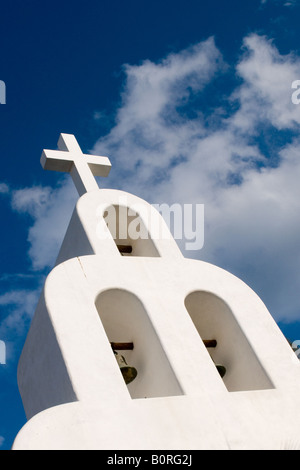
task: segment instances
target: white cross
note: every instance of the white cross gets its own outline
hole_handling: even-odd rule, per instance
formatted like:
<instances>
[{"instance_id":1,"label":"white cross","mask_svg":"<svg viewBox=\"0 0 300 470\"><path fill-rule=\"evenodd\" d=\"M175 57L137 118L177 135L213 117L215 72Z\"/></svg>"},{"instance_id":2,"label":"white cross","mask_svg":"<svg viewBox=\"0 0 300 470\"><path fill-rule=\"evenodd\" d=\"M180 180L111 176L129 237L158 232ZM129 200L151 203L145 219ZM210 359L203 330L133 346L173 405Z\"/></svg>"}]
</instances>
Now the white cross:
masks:
<instances>
[{"instance_id":1,"label":"white cross","mask_svg":"<svg viewBox=\"0 0 300 470\"><path fill-rule=\"evenodd\" d=\"M107 177L111 168L111 164L108 157L83 154L77 141L74 135L68 134L61 134L58 143L59 150L43 150L41 158L41 164L44 169L63 172L69 172L80 196L88 192L99 188L94 176Z\"/></svg>"}]
</instances>

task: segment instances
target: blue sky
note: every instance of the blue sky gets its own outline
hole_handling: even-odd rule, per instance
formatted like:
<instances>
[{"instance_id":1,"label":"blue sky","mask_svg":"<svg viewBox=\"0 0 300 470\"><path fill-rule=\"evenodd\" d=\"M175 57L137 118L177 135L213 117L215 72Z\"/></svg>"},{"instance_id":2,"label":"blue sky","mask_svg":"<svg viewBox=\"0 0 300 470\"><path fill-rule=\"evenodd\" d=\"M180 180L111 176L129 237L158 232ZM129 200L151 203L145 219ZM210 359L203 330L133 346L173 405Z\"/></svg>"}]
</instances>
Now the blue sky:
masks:
<instances>
[{"instance_id":1,"label":"blue sky","mask_svg":"<svg viewBox=\"0 0 300 470\"><path fill-rule=\"evenodd\" d=\"M7 365L0 365L0 449L9 449L17 432L26 422L16 383L17 363L45 277L53 265L77 197L69 176L43 171L39 162L42 148L55 149L60 132L74 134L84 151L109 156L113 166L109 178L98 182L101 186L128 190L154 203L205 203L205 243L202 250L185 252L185 256L208 261L229 270L247 282L261 297L286 336L293 340L300 339L299 187L300 171L300 106L292 103L292 82L300 79L300 0L225 0L119 1L53 2L13 1L1 6L1 48L0 79L6 83L6 105L0 105L0 152L1 162L0 185L1 234L0 311L0 339L7 345Z\"/></svg>"}]
</instances>

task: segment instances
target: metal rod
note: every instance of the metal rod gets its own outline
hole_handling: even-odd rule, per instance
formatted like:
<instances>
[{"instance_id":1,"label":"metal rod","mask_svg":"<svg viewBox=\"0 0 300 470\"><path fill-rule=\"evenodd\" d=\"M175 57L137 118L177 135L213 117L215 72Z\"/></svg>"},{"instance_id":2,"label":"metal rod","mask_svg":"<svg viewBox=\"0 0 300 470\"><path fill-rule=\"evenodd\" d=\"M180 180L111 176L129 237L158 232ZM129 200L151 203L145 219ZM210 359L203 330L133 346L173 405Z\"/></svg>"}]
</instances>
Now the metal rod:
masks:
<instances>
[{"instance_id":1,"label":"metal rod","mask_svg":"<svg viewBox=\"0 0 300 470\"><path fill-rule=\"evenodd\" d=\"M217 345L217 341L214 339L210 340L203 340L204 345L208 348L215 348Z\"/></svg>"},{"instance_id":2,"label":"metal rod","mask_svg":"<svg viewBox=\"0 0 300 470\"><path fill-rule=\"evenodd\" d=\"M111 342L112 349L115 350L133 350L134 348L134 344L131 342L124 343L118 342Z\"/></svg>"},{"instance_id":3,"label":"metal rod","mask_svg":"<svg viewBox=\"0 0 300 470\"><path fill-rule=\"evenodd\" d=\"M133 350L134 348L134 346L133 342L111 342L112 349L117 350ZM208 348L214 348L217 346L217 342L215 339L212 339L208 340L203 340L204 345Z\"/></svg>"},{"instance_id":4,"label":"metal rod","mask_svg":"<svg viewBox=\"0 0 300 470\"><path fill-rule=\"evenodd\" d=\"M128 245L117 245L118 249L119 249L120 253L124 253L128 254L132 253L132 246Z\"/></svg>"}]
</instances>

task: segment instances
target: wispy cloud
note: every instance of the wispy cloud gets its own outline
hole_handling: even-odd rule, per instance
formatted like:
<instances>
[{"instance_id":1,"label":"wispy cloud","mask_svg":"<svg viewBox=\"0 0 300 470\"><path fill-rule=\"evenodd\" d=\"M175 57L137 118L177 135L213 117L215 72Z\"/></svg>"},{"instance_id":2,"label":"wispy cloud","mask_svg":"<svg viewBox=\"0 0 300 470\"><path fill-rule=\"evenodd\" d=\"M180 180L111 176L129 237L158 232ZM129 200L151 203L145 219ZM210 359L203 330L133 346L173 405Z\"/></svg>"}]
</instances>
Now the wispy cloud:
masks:
<instances>
[{"instance_id":1,"label":"wispy cloud","mask_svg":"<svg viewBox=\"0 0 300 470\"><path fill-rule=\"evenodd\" d=\"M29 254L32 264L33 269L39 270L53 265L59 250L60 245L67 228L70 217L76 201L77 193L70 181L62 179L62 184L55 189L47 187L36 186L12 191L11 205L12 209L20 214L27 214L31 216L33 222L28 232L28 240L30 244Z\"/></svg>"},{"instance_id":2,"label":"wispy cloud","mask_svg":"<svg viewBox=\"0 0 300 470\"><path fill-rule=\"evenodd\" d=\"M10 190L9 186L5 183L0 183L0 193L4 194L8 194Z\"/></svg>"},{"instance_id":3,"label":"wispy cloud","mask_svg":"<svg viewBox=\"0 0 300 470\"><path fill-rule=\"evenodd\" d=\"M240 83L227 98L226 109L223 103L214 108L197 107L197 97L205 97L211 82L222 89L222 74L227 70L212 39L203 43L193 50L189 49L189 61L193 66L186 75L180 64L187 51L172 56L157 64L146 62L138 66L125 68L126 78L122 104L117 114L116 123L109 134L99 140L94 150L115 156L116 175L127 173L127 178L123 184L124 188L136 192L151 201L205 202L206 226L205 245L199 256L233 271L248 281L264 297L276 318L289 319L297 316L300 309L298 296L292 292L300 278L298 252L299 223L295 214L299 213L299 188L297 183L300 169L298 154L300 149L299 141L295 136L300 124L300 109L291 103L291 82L300 76L300 59L292 54L282 56L271 41L258 35L251 35L245 38L241 57L235 68ZM193 115L182 112L187 104L193 108ZM189 86L189 76L194 76L193 86ZM194 84L199 73L199 86Z\"/></svg>"},{"instance_id":4,"label":"wispy cloud","mask_svg":"<svg viewBox=\"0 0 300 470\"><path fill-rule=\"evenodd\" d=\"M212 38L176 54L171 54L159 63L146 61L139 66L125 66L126 83L122 95L122 105L118 111L116 118L116 124L106 136L99 141L95 148L95 152L106 150L118 160L127 173L138 170L140 187L147 181L155 181L161 177L160 173L168 169L170 165L186 156L186 149L202 135L206 133L204 125L198 120L188 120L179 109L190 102L191 97L203 90L216 74L220 73L224 66L221 54L215 46L214 40ZM119 168L119 162L116 168L117 172Z\"/></svg>"},{"instance_id":5,"label":"wispy cloud","mask_svg":"<svg viewBox=\"0 0 300 470\"><path fill-rule=\"evenodd\" d=\"M245 53L241 60L237 65L237 72L239 76L243 81L241 86L236 91L234 96L240 104L239 111L233 115L232 119L237 127L247 132L252 131L257 133L259 126L265 124L273 126L276 130L293 129L297 129L300 123L300 109L291 102L291 83L300 75L300 58L291 53L287 55L280 55L272 41L260 36L254 34L247 37L244 41L244 47Z\"/></svg>"},{"instance_id":6,"label":"wispy cloud","mask_svg":"<svg viewBox=\"0 0 300 470\"><path fill-rule=\"evenodd\" d=\"M24 327L25 323L32 318L37 302L39 294L39 289L33 290L32 289L24 290L19 290L12 290L0 295L0 309L1 313L0 338L6 340L11 339L11 332L17 333L20 337L24 331Z\"/></svg>"},{"instance_id":7,"label":"wispy cloud","mask_svg":"<svg viewBox=\"0 0 300 470\"><path fill-rule=\"evenodd\" d=\"M264 5L270 2L272 2L271 3L275 1L275 2L280 3L284 6L287 7L292 7L298 4L299 2L299 0L261 0L261 5Z\"/></svg>"},{"instance_id":8,"label":"wispy cloud","mask_svg":"<svg viewBox=\"0 0 300 470\"><path fill-rule=\"evenodd\" d=\"M49 203L49 199L51 198L52 190L50 187L45 187L37 186L35 187L23 188L12 192L12 199L11 203L13 209L20 213L25 213L30 215L35 218L39 217L40 214L42 214Z\"/></svg>"},{"instance_id":9,"label":"wispy cloud","mask_svg":"<svg viewBox=\"0 0 300 470\"><path fill-rule=\"evenodd\" d=\"M212 38L180 52L171 54L156 64L148 60L137 66L124 65L125 78L120 107L116 111L116 119L109 132L98 140L92 152L108 155L114 163L111 176L101 184L121 188L137 194L152 202L205 203L206 227L204 248L198 253L187 252L186 256L199 257L226 268L243 278L261 295L277 319L290 320L298 318L300 307L297 286L300 280L299 246L298 242L300 229L299 214L300 189L298 184L300 173L300 143L297 135L300 125L300 108L291 103L291 83L300 77L300 58L293 54L282 56L272 42L265 37L250 34L243 42L239 62L226 65ZM42 269L53 264L77 196L67 177L57 189L38 187L12 192L12 205L15 211L31 214L32 224L29 231L30 253L33 269ZM223 77L230 72L234 87L223 89ZM219 98L214 96L217 89L223 90Z\"/></svg>"}]
</instances>

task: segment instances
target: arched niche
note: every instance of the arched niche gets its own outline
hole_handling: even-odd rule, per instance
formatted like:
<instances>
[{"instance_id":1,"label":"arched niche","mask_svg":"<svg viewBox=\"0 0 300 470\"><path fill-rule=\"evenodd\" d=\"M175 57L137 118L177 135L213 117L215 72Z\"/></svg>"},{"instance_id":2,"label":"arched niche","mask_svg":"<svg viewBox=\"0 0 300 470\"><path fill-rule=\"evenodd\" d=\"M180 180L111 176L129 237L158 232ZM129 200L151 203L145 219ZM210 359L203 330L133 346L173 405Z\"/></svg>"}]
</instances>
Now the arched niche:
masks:
<instances>
[{"instance_id":1,"label":"arched niche","mask_svg":"<svg viewBox=\"0 0 300 470\"><path fill-rule=\"evenodd\" d=\"M138 212L131 208L124 205L109 205L104 212L103 217L121 255L126 256L160 257L159 253L143 221Z\"/></svg>"},{"instance_id":2,"label":"arched niche","mask_svg":"<svg viewBox=\"0 0 300 470\"><path fill-rule=\"evenodd\" d=\"M208 349L210 356L215 364L222 364L226 369L226 373L223 379L228 391L239 391L269 389L274 388L269 378L264 370L251 346L228 305L219 297L209 292L201 291L196 291L189 294L185 300L185 306L202 340L216 339L217 343L217 347Z\"/></svg>"},{"instance_id":3,"label":"arched niche","mask_svg":"<svg viewBox=\"0 0 300 470\"><path fill-rule=\"evenodd\" d=\"M134 347L132 351L121 351L129 365L135 367L138 372L137 378L127 386L132 398L145 398L171 396L182 395L183 393L181 388L146 311L144 306L140 300L132 293L122 289L109 289L99 294L96 300L95 304L108 338L109 342L133 343ZM118 367L117 360L116 367Z\"/></svg>"}]
</instances>

